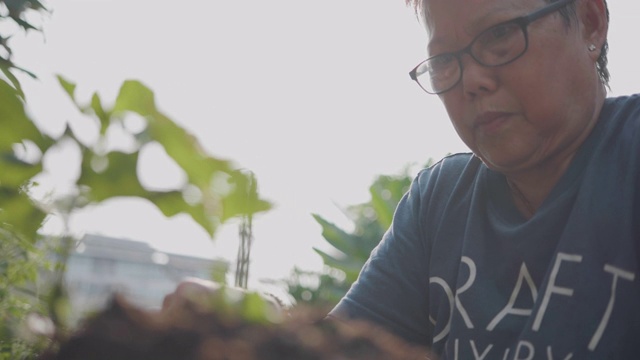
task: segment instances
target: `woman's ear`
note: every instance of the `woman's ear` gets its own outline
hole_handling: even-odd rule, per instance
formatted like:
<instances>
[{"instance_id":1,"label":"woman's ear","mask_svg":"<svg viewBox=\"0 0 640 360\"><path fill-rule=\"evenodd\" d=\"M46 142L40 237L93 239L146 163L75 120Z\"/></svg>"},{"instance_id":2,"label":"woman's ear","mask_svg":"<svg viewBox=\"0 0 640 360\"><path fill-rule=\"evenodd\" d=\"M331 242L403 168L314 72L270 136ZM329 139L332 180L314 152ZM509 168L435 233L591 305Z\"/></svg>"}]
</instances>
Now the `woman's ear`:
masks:
<instances>
[{"instance_id":1,"label":"woman's ear","mask_svg":"<svg viewBox=\"0 0 640 360\"><path fill-rule=\"evenodd\" d=\"M584 41L591 47L591 45L595 45L595 50L591 52L595 60L599 57L601 48L607 40L608 27L609 23L609 15L606 0L586 0L580 2L577 9L579 21L581 22Z\"/></svg>"}]
</instances>

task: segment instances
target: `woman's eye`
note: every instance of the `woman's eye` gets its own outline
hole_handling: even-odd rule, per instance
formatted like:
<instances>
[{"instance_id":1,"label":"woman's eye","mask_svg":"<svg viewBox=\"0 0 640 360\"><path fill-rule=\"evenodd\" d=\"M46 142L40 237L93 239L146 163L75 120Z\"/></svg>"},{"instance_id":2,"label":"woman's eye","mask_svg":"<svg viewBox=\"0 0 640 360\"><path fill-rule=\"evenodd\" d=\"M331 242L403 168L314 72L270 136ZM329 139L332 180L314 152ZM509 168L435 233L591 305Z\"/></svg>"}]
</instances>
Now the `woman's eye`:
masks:
<instances>
[{"instance_id":1,"label":"woman's eye","mask_svg":"<svg viewBox=\"0 0 640 360\"><path fill-rule=\"evenodd\" d=\"M454 60L454 56L450 55L442 55L435 57L430 60L429 65L430 69L437 71L450 65Z\"/></svg>"},{"instance_id":2,"label":"woman's eye","mask_svg":"<svg viewBox=\"0 0 640 360\"><path fill-rule=\"evenodd\" d=\"M494 39L498 39L507 36L510 32L510 26L506 25L501 25L491 28L490 30L490 34Z\"/></svg>"},{"instance_id":3,"label":"woman's eye","mask_svg":"<svg viewBox=\"0 0 640 360\"><path fill-rule=\"evenodd\" d=\"M513 36L518 33L519 29L518 25L511 23L507 23L509 24L504 24L495 26L489 29L480 36L480 42L486 44L490 44L496 42L503 41L509 39Z\"/></svg>"}]
</instances>

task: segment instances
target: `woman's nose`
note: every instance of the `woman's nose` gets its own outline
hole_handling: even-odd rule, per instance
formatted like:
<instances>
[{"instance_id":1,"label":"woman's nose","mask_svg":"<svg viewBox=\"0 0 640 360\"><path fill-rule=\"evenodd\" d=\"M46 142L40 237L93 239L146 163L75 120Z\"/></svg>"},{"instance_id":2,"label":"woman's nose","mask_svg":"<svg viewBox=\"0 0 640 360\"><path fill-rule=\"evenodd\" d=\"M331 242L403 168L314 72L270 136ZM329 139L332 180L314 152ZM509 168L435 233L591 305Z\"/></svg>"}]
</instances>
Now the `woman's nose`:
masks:
<instances>
[{"instance_id":1,"label":"woman's nose","mask_svg":"<svg viewBox=\"0 0 640 360\"><path fill-rule=\"evenodd\" d=\"M461 81L461 85L466 96L473 97L484 94L490 93L496 90L498 85L498 80L496 68L481 65L477 61L467 54L461 60L462 70Z\"/></svg>"}]
</instances>

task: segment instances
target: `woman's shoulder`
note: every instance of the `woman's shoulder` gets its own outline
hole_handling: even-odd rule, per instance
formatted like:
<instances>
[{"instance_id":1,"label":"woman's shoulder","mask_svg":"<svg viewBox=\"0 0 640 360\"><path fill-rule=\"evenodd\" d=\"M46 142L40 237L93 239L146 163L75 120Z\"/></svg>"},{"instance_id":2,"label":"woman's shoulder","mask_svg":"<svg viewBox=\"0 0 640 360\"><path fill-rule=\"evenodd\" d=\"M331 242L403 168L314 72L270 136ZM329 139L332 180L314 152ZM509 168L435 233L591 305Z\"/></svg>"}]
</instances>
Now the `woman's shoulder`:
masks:
<instances>
[{"instance_id":1,"label":"woman's shoulder","mask_svg":"<svg viewBox=\"0 0 640 360\"><path fill-rule=\"evenodd\" d=\"M629 95L607 98L600 115L601 127L606 139L613 141L620 146L627 146L637 142L640 137L640 94Z\"/></svg>"},{"instance_id":2,"label":"woman's shoulder","mask_svg":"<svg viewBox=\"0 0 640 360\"><path fill-rule=\"evenodd\" d=\"M633 118L638 119L640 116L640 94L633 94L627 95L606 98L601 114L601 117L610 118Z\"/></svg>"},{"instance_id":3,"label":"woman's shoulder","mask_svg":"<svg viewBox=\"0 0 640 360\"><path fill-rule=\"evenodd\" d=\"M420 188L424 190L439 188L450 188L475 181L479 174L487 169L480 159L472 153L454 153L446 156L437 162L430 166L421 170L416 177L416 181Z\"/></svg>"},{"instance_id":4,"label":"woman's shoulder","mask_svg":"<svg viewBox=\"0 0 640 360\"><path fill-rule=\"evenodd\" d=\"M418 178L422 177L441 176L441 175L448 176L458 176L467 171L475 171L482 165L482 161L471 152L463 152L459 153L449 154L433 164L421 170L418 175Z\"/></svg>"}]
</instances>

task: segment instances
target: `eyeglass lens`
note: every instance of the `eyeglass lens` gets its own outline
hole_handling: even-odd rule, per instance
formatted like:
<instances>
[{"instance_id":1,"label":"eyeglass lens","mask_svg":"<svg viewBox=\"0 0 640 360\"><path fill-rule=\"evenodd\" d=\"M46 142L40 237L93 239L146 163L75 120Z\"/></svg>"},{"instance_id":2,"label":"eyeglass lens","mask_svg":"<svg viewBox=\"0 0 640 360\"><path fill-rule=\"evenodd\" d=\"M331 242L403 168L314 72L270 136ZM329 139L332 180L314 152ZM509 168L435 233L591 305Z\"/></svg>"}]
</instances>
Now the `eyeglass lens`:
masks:
<instances>
[{"instance_id":1,"label":"eyeglass lens","mask_svg":"<svg viewBox=\"0 0 640 360\"><path fill-rule=\"evenodd\" d=\"M526 37L523 27L513 21L492 27L479 34L468 47L458 53L438 55L429 59L419 66L416 73L418 82L427 92L434 93L444 92L457 84L462 74L460 57L465 53L469 53L475 61L485 66L497 66L505 64L520 56L526 50Z\"/></svg>"}]
</instances>

